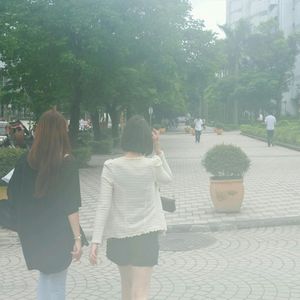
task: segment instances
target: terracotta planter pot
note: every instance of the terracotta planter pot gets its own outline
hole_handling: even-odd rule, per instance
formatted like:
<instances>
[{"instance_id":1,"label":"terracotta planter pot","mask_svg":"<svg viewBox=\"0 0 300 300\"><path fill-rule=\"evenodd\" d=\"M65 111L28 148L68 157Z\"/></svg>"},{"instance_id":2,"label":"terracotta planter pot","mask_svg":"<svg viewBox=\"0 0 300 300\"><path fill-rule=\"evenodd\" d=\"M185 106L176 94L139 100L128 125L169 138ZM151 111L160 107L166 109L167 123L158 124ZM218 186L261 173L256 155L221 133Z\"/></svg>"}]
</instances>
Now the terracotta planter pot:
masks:
<instances>
[{"instance_id":1,"label":"terracotta planter pot","mask_svg":"<svg viewBox=\"0 0 300 300\"><path fill-rule=\"evenodd\" d=\"M160 134L164 134L166 132L166 128L160 128L159 131Z\"/></svg>"},{"instance_id":2,"label":"terracotta planter pot","mask_svg":"<svg viewBox=\"0 0 300 300\"><path fill-rule=\"evenodd\" d=\"M215 128L215 133L216 131L217 135L222 135L223 131L223 129L221 128Z\"/></svg>"},{"instance_id":3,"label":"terracotta planter pot","mask_svg":"<svg viewBox=\"0 0 300 300\"><path fill-rule=\"evenodd\" d=\"M244 191L243 178L239 179L226 179L222 180L216 179L210 179L210 192L212 201L216 211L219 212L239 212L241 207L244 196Z\"/></svg>"},{"instance_id":4,"label":"terracotta planter pot","mask_svg":"<svg viewBox=\"0 0 300 300\"><path fill-rule=\"evenodd\" d=\"M0 186L0 200L6 199L8 198L7 195L7 186Z\"/></svg>"}]
</instances>

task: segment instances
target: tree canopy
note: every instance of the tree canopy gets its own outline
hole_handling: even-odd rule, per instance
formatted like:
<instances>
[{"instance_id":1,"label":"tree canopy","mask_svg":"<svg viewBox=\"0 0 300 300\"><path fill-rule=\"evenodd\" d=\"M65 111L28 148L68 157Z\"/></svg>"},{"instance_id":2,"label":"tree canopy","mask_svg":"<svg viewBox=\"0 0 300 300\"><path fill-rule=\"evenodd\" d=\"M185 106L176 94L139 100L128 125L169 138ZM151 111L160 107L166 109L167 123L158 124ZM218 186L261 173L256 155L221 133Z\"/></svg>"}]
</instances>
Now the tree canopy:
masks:
<instances>
[{"instance_id":1,"label":"tree canopy","mask_svg":"<svg viewBox=\"0 0 300 300\"><path fill-rule=\"evenodd\" d=\"M113 123L113 131L117 134L119 115L122 110L126 110L128 114L137 113L146 115L150 105L154 107L154 113L159 118L176 116L185 112L189 100L197 98L203 91L207 80L214 72L213 56L211 52L214 37L212 33L205 30L201 21L193 21L190 14L191 7L188 0L156 0L150 1L124 0L88 0L84 1L74 0L63 1L47 0L2 0L0 6L1 59L6 63L2 73L7 80L3 102L27 107L34 112L37 117L51 105L56 105L71 117L70 125L71 135L76 139L80 114L84 110L94 113L101 110L109 113Z\"/></svg>"},{"instance_id":2,"label":"tree canopy","mask_svg":"<svg viewBox=\"0 0 300 300\"><path fill-rule=\"evenodd\" d=\"M283 33L279 29L278 23L274 20L263 23L257 27L252 27L248 21L241 20L234 29L226 26L222 27L226 35L226 39L220 42L220 48L224 50L225 56L215 81L208 86L205 92L205 99L209 103L211 112L218 119L232 123L241 121L245 112L256 115L261 111L267 111L272 110L279 115L281 108L281 101L283 93L287 91L292 77L296 57L299 51L298 49L299 37L296 35L285 37Z\"/></svg>"}]
</instances>

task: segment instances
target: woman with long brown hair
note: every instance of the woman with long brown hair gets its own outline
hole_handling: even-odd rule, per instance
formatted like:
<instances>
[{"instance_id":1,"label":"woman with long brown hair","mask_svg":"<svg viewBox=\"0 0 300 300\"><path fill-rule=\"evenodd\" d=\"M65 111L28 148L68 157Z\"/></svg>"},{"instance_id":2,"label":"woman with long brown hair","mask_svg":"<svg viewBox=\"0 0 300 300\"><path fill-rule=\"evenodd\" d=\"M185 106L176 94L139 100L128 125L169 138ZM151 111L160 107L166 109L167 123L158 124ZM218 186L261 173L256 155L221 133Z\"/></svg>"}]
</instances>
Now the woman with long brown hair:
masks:
<instances>
[{"instance_id":1,"label":"woman with long brown hair","mask_svg":"<svg viewBox=\"0 0 300 300\"><path fill-rule=\"evenodd\" d=\"M78 210L81 205L79 178L78 170L71 155L71 149L67 129L67 123L63 116L53 108L43 114L40 118L35 131L35 138L31 150L20 158L8 186L8 195L12 200L16 215L17 229L26 263L29 270L35 269L40 271L37 295L39 300L61 300L65 299L65 287L67 271L72 259L79 260L82 253Z\"/></svg>"}]
</instances>

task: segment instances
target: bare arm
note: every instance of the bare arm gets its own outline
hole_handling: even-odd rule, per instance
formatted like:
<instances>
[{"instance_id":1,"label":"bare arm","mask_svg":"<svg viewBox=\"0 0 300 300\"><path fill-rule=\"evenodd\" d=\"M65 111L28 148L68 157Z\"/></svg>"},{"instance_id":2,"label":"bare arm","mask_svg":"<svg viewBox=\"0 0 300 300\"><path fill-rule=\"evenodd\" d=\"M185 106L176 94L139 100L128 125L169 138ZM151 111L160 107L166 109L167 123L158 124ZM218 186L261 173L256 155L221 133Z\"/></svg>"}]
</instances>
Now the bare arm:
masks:
<instances>
[{"instance_id":1,"label":"bare arm","mask_svg":"<svg viewBox=\"0 0 300 300\"><path fill-rule=\"evenodd\" d=\"M71 226L74 237L74 239L79 237L80 235L79 217L79 213L77 212L74 213L68 216L68 218L70 225Z\"/></svg>"},{"instance_id":2,"label":"bare arm","mask_svg":"<svg viewBox=\"0 0 300 300\"><path fill-rule=\"evenodd\" d=\"M158 183L169 183L172 179L172 173L168 164L166 160L163 152L161 149L159 141L159 133L158 131L154 129L152 133L152 135L154 150L155 154L159 156L161 160L162 163L163 164L156 167L155 168L156 180L157 178Z\"/></svg>"},{"instance_id":3,"label":"bare arm","mask_svg":"<svg viewBox=\"0 0 300 300\"><path fill-rule=\"evenodd\" d=\"M79 218L79 214L80 213L76 212L69 215L68 214L68 219L73 233L74 239L74 245L72 253L73 257L75 260L79 260L81 256L82 252L81 247L81 238L80 231Z\"/></svg>"}]
</instances>

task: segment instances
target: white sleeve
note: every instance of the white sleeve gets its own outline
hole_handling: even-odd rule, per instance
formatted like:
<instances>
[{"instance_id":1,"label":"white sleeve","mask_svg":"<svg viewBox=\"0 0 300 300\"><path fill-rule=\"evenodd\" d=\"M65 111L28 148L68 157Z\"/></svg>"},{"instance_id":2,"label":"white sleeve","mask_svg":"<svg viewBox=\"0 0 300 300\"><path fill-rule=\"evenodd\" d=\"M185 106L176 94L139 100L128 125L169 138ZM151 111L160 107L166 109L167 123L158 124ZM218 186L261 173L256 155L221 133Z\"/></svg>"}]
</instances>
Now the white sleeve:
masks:
<instances>
[{"instance_id":1,"label":"white sleeve","mask_svg":"<svg viewBox=\"0 0 300 300\"><path fill-rule=\"evenodd\" d=\"M156 155L153 157L154 167L155 178L158 184L165 184L171 182L173 177L172 172L166 160L163 152L162 151L160 155Z\"/></svg>"},{"instance_id":2,"label":"white sleeve","mask_svg":"<svg viewBox=\"0 0 300 300\"><path fill-rule=\"evenodd\" d=\"M113 188L112 174L107 162L104 163L101 179L100 195L99 195L94 224L92 243L97 243L101 244L103 240L103 234L106 224L110 209L112 200Z\"/></svg>"}]
</instances>

